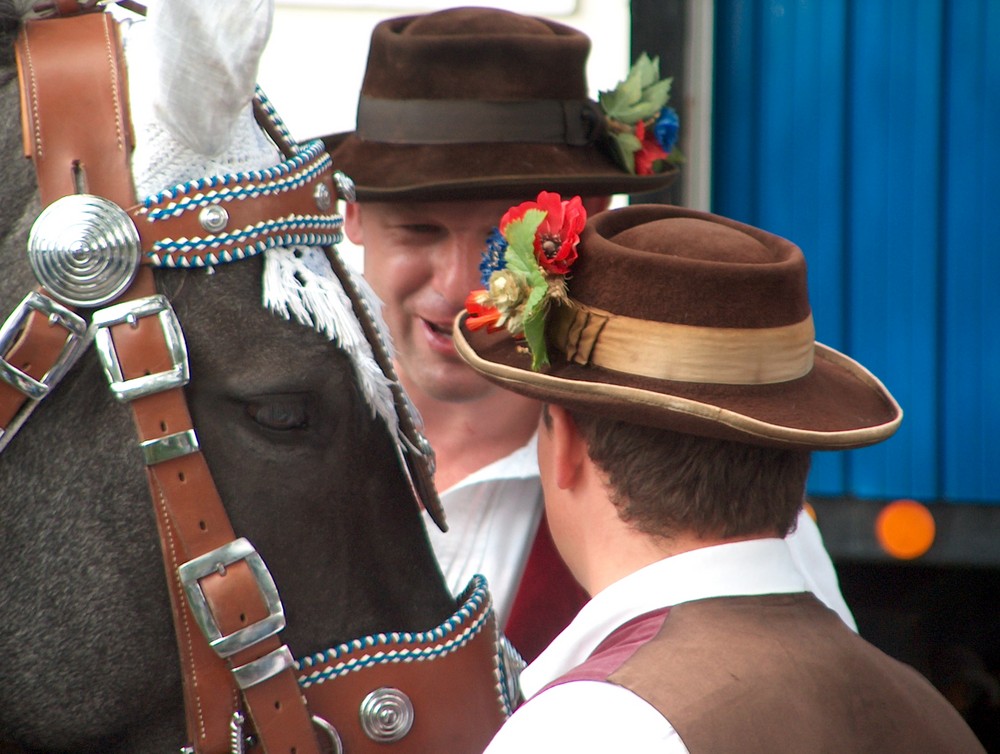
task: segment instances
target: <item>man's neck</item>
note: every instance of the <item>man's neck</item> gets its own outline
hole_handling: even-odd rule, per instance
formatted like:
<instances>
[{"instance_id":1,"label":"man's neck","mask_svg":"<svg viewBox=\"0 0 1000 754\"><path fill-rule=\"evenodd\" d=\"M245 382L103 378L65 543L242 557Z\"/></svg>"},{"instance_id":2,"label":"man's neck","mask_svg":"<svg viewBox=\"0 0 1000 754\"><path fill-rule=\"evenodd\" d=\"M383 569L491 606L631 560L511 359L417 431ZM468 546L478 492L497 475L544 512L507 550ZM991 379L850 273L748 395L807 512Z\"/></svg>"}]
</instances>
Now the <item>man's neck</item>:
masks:
<instances>
[{"instance_id":1,"label":"man's neck","mask_svg":"<svg viewBox=\"0 0 1000 754\"><path fill-rule=\"evenodd\" d=\"M507 392L495 391L480 399L466 402L441 401L407 385L405 379L401 377L408 394L423 418L425 434L435 452L437 469L434 481L439 491L444 491L476 471L508 455L528 442L537 428L540 410L538 402Z\"/></svg>"}]
</instances>

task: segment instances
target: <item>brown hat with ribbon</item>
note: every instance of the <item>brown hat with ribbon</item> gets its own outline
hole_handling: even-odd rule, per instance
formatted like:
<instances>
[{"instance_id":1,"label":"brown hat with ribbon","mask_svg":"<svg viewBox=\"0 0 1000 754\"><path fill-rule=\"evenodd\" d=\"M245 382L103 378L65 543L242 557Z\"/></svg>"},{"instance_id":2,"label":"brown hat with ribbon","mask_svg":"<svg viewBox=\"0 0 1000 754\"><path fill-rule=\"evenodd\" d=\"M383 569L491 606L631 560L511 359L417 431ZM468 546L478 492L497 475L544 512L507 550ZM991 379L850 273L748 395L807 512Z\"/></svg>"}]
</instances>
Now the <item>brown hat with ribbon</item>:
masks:
<instances>
[{"instance_id":1,"label":"brown hat with ribbon","mask_svg":"<svg viewBox=\"0 0 1000 754\"><path fill-rule=\"evenodd\" d=\"M501 252L507 261L493 264L488 291L475 292L454 326L456 349L471 366L497 384L533 398L637 424L754 444L812 449L844 449L870 445L891 436L901 423L902 410L879 380L848 356L815 342L803 254L793 243L756 228L712 214L663 205L639 205L597 214L586 223L576 252L558 248L573 223L563 222L563 239L552 224L538 226L542 261L535 283L546 288L546 303L538 306L539 294L529 301L535 315L518 308L517 277L527 266L514 247L526 237L507 228L510 246ZM531 318L540 329L533 339ZM530 296L531 282L521 289ZM517 341L508 330L523 334Z\"/></svg>"},{"instance_id":2,"label":"brown hat with ribbon","mask_svg":"<svg viewBox=\"0 0 1000 754\"><path fill-rule=\"evenodd\" d=\"M655 174L637 175L622 165L610 136L604 111L588 97L585 66L590 47L590 38L573 28L548 20L489 8L456 8L428 14L388 19L374 28L359 102L356 131L324 137L336 166L353 178L358 200L367 201L521 198L544 189L589 196L650 191L668 186L679 172L672 163L657 163Z\"/></svg>"}]
</instances>

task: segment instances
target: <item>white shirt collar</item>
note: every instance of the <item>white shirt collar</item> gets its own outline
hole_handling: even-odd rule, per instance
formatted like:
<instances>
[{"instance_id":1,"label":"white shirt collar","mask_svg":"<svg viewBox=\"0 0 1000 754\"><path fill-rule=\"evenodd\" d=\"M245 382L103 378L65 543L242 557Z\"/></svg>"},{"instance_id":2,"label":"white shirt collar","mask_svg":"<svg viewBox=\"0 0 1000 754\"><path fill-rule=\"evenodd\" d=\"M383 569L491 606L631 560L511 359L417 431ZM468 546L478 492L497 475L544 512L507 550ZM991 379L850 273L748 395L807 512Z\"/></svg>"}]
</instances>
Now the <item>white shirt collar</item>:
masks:
<instances>
[{"instance_id":1,"label":"white shirt collar","mask_svg":"<svg viewBox=\"0 0 1000 754\"><path fill-rule=\"evenodd\" d=\"M544 687L582 663L612 631L635 617L666 607L695 600L721 596L738 596L808 591L805 582L797 569L783 540L768 538L718 545L687 552L658 561L630 574L597 594L582 609L574 620L520 676L521 689L528 699Z\"/></svg>"},{"instance_id":2,"label":"white shirt collar","mask_svg":"<svg viewBox=\"0 0 1000 754\"><path fill-rule=\"evenodd\" d=\"M536 477L539 475L537 459L537 443L538 437L536 431L527 443L506 456L476 471L445 490L441 495L469 486L487 481L493 481L501 479L515 479Z\"/></svg>"}]
</instances>

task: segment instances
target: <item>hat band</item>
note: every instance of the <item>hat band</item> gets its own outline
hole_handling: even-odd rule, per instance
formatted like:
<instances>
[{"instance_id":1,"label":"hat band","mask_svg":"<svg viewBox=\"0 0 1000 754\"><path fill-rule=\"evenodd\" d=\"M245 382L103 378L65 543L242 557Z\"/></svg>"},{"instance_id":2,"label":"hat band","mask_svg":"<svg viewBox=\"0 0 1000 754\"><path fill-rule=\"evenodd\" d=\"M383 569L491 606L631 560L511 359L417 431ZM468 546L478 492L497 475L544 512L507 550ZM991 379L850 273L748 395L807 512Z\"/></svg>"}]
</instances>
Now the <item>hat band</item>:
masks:
<instances>
[{"instance_id":1,"label":"hat band","mask_svg":"<svg viewBox=\"0 0 1000 754\"><path fill-rule=\"evenodd\" d=\"M694 383L738 385L758 385L786 382L805 376L813 367L815 334L812 315L795 324L769 328L733 328L693 326L649 321L618 315L572 301L552 312L548 334L571 362L591 364L614 371L663 380Z\"/></svg>"},{"instance_id":2,"label":"hat band","mask_svg":"<svg viewBox=\"0 0 1000 754\"><path fill-rule=\"evenodd\" d=\"M597 140L604 130L604 116L597 104L590 100L539 100L494 102L474 100L386 99L360 96L357 118L357 136L363 140L399 144L522 143L548 143L584 146Z\"/></svg>"}]
</instances>

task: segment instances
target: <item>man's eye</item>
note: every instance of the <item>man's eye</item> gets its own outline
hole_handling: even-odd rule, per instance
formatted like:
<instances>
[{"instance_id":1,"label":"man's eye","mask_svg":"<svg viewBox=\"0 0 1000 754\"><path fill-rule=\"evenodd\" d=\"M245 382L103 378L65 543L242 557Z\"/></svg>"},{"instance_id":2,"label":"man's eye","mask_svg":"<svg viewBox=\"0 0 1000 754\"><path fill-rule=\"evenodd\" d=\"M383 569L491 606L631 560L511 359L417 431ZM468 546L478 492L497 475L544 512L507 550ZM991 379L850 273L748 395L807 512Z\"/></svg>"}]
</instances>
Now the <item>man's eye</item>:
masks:
<instances>
[{"instance_id":1,"label":"man's eye","mask_svg":"<svg viewBox=\"0 0 1000 754\"><path fill-rule=\"evenodd\" d=\"M284 431L309 428L308 417L304 399L300 398L283 398L264 401L248 403L246 409L247 415L264 428L273 430Z\"/></svg>"}]
</instances>

